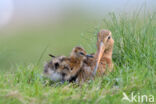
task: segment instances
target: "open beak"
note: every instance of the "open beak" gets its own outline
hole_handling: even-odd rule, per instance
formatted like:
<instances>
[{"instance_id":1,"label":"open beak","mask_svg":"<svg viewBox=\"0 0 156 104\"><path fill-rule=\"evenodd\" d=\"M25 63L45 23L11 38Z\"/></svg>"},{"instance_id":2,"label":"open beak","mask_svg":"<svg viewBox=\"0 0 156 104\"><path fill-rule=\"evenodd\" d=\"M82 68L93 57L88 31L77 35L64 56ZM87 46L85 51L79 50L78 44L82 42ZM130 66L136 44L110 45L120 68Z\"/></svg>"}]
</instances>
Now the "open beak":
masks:
<instances>
[{"instance_id":1,"label":"open beak","mask_svg":"<svg viewBox=\"0 0 156 104\"><path fill-rule=\"evenodd\" d=\"M105 49L105 46L103 42L100 42L100 46L98 52L97 60L96 65L94 70L93 75L95 75L99 65L101 59Z\"/></svg>"}]
</instances>

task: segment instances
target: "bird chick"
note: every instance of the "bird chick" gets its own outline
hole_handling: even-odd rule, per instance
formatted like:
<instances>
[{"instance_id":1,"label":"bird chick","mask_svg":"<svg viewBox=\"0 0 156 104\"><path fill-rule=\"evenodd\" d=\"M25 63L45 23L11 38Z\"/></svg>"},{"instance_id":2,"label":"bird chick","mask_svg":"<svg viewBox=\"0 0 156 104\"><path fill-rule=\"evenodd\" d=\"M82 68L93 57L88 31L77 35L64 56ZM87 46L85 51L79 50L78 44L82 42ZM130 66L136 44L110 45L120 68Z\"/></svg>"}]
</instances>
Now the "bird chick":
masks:
<instances>
[{"instance_id":1,"label":"bird chick","mask_svg":"<svg viewBox=\"0 0 156 104\"><path fill-rule=\"evenodd\" d=\"M53 81L64 81L66 76L71 72L70 68L67 63L69 63L68 60L65 59L69 59L67 57L63 56L56 57L52 55L50 55L52 58L52 60L46 64L45 64L44 68L44 72L43 72L45 76L46 76L52 80Z\"/></svg>"},{"instance_id":2,"label":"bird chick","mask_svg":"<svg viewBox=\"0 0 156 104\"><path fill-rule=\"evenodd\" d=\"M108 68L108 72L109 70L111 73L113 66L112 60L112 56L114 41L112 37L112 33L108 30L102 30L98 33L97 40L97 51L95 55L96 61L96 65L94 70L94 74L96 73L96 69L99 75L100 73L100 75L105 73L106 72L106 68Z\"/></svg>"},{"instance_id":3,"label":"bird chick","mask_svg":"<svg viewBox=\"0 0 156 104\"><path fill-rule=\"evenodd\" d=\"M75 81L77 77L79 72L80 72L80 70L83 65L84 60L88 57L90 57L86 55L86 51L81 47L78 46L74 48L73 49L70 55L69 59L70 61L69 60L69 65L71 69L71 73L66 77L67 79L67 80L71 81Z\"/></svg>"},{"instance_id":4,"label":"bird chick","mask_svg":"<svg viewBox=\"0 0 156 104\"><path fill-rule=\"evenodd\" d=\"M78 46L74 48L73 49L69 57L62 56L56 57L52 55L49 55L53 58L52 59L50 62L45 65L44 70L44 74L50 78L51 80L56 81L67 81L71 82L76 81L78 74L83 64L83 60L91 56L86 55L86 53L84 49Z\"/></svg>"}]
</instances>

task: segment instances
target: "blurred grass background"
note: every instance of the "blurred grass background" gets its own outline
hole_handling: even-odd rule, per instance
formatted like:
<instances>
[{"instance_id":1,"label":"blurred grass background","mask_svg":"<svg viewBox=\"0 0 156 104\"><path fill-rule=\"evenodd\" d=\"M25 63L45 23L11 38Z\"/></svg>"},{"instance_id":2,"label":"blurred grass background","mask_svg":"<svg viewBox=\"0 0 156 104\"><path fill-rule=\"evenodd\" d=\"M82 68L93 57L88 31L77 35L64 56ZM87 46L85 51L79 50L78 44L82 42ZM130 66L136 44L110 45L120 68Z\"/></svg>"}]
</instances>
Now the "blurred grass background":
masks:
<instances>
[{"instance_id":1,"label":"blurred grass background","mask_svg":"<svg viewBox=\"0 0 156 104\"><path fill-rule=\"evenodd\" d=\"M56 56L61 55L69 55L73 47L78 46L82 46L82 42L84 43L86 42L81 35L83 33L79 31L83 29L81 29L78 27L67 26L57 27L59 28L53 30L53 27L49 26L45 27L33 28L28 27L19 31L13 32L8 32L6 33L10 35L8 36L1 36L0 41L0 66L1 72L3 69L11 70L15 70L15 66L18 64L24 65L33 64L38 64L41 66L43 66L44 62L51 58L47 55L50 53L56 55ZM85 24L81 23L82 26L87 27L86 29L92 26L83 25ZM1 32L1 34L5 34L5 32Z\"/></svg>"},{"instance_id":2,"label":"blurred grass background","mask_svg":"<svg viewBox=\"0 0 156 104\"><path fill-rule=\"evenodd\" d=\"M0 29L0 70L4 72L11 71L9 70L14 71L17 65L22 64L20 65L25 65L34 64L43 67L44 61L46 61L49 59L48 54L50 53L56 55L69 55L69 54L73 47L81 44L81 39L80 34L85 30L91 26L88 27L88 21L92 22L90 21L92 20L87 20L87 17L82 15L81 11L79 9L78 12L73 13L72 11L67 12L68 14L64 16L61 20L56 20L56 24L54 19L53 17L51 18L46 15L48 19L47 21L44 17L44 19L40 19L36 21L34 19L34 15L30 12L28 12L28 15L32 15L33 18L23 20L18 20L19 18L23 19L24 18L17 14L22 14L17 12L15 12L16 15L13 18L10 23ZM15 2L16 4L21 5L20 2ZM27 10L27 6L24 10L20 12ZM44 13L42 11L39 16ZM51 13L49 10L49 15L51 15ZM47 5L46 2L43 6ZM36 16L35 18L41 18ZM32 9L34 8L36 7L32 7Z\"/></svg>"},{"instance_id":3,"label":"blurred grass background","mask_svg":"<svg viewBox=\"0 0 156 104\"><path fill-rule=\"evenodd\" d=\"M149 14L143 12L149 12L155 13L155 4L154 6L155 1L152 0L139 2L134 0L130 1L124 1L124 2L112 0L110 1L94 1L94 0L90 2L86 1L73 2L70 0L68 2L54 1L47 0L46 2L40 1L42 0L36 1L19 1L5 0L7 1L2 0L0 9L1 13L0 20L1 18L0 24L1 22L0 29L0 71L6 72L10 71L14 71L17 65L26 65L33 64L42 67L45 61L49 60L48 54L50 53L56 55L68 55L74 46L82 46L90 53L94 53L96 49L95 42L96 44L96 35L99 30L105 28L111 30L113 33L116 42L120 36L117 38L116 30L120 29L115 20L116 19L120 18L123 23L121 24L123 28L130 29L132 28L125 27L124 21L127 21L123 17L127 16L128 19L132 17L137 18L138 14L144 17L143 18L140 19L140 23L134 29L134 33L138 27L142 25L141 23L146 21L149 17L145 17L145 16ZM115 24L113 24L108 20L111 18L113 18ZM119 16L115 17L115 15L110 13L118 13L121 12ZM116 25L116 28L109 27L109 24ZM132 19L132 21L134 24L136 19ZM126 34L123 30L122 36ZM8 8L5 11L5 6ZM111 3L118 3L116 5ZM156 23L151 23L154 25ZM7 22L4 24L3 22ZM11 18L7 19L4 18ZM133 8L130 7L133 6Z\"/></svg>"}]
</instances>

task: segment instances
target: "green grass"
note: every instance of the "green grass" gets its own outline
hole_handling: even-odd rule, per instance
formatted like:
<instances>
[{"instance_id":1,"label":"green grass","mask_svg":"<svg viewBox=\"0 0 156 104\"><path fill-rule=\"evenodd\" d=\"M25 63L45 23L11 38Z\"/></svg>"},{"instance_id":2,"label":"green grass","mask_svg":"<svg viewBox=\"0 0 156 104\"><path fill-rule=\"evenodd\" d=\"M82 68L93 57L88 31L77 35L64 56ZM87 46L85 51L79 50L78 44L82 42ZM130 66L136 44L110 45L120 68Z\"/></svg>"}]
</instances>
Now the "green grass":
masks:
<instances>
[{"instance_id":1,"label":"green grass","mask_svg":"<svg viewBox=\"0 0 156 104\"><path fill-rule=\"evenodd\" d=\"M50 85L48 80L41 77L42 71L42 63L38 67L32 60L32 65L17 65L17 71L8 73L0 73L0 103L3 104L60 104L64 103L69 104L115 104L130 104L126 101L122 101L123 93L124 92L129 95L133 92L136 94L139 93L143 95L151 95L155 96L155 104L156 102L156 15L153 11L152 13L143 13L145 14L134 13L132 16L128 15L117 15L111 12L108 17L104 19L102 23L88 32L83 34L83 39L84 39L81 43L89 53L95 52L96 48L95 46L96 40L96 35L100 28L106 28L111 30L115 43L113 55L114 67L114 71L108 75L100 78L96 78L95 80L88 83L84 83L83 85L79 86L75 84L71 84L67 83L61 85L56 83ZM45 47L41 50L43 51Z\"/></svg>"}]
</instances>

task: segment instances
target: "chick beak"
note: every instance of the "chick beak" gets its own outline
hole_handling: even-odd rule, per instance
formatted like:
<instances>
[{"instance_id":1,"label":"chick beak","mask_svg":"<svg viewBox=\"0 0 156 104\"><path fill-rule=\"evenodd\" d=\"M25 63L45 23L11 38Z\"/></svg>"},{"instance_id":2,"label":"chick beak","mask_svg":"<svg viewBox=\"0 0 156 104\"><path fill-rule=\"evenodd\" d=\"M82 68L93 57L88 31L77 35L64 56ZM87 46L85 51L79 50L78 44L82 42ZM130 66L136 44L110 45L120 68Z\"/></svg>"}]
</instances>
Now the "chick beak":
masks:
<instances>
[{"instance_id":1,"label":"chick beak","mask_svg":"<svg viewBox=\"0 0 156 104\"><path fill-rule=\"evenodd\" d=\"M101 59L105 49L105 46L103 42L100 42L100 46L98 52L97 60L96 65L94 70L93 75L95 75L99 65Z\"/></svg>"},{"instance_id":2,"label":"chick beak","mask_svg":"<svg viewBox=\"0 0 156 104\"><path fill-rule=\"evenodd\" d=\"M87 58L93 58L93 55L85 55L84 53L80 52L81 55L86 57Z\"/></svg>"},{"instance_id":3,"label":"chick beak","mask_svg":"<svg viewBox=\"0 0 156 104\"><path fill-rule=\"evenodd\" d=\"M94 58L93 55L86 55L87 58Z\"/></svg>"}]
</instances>

